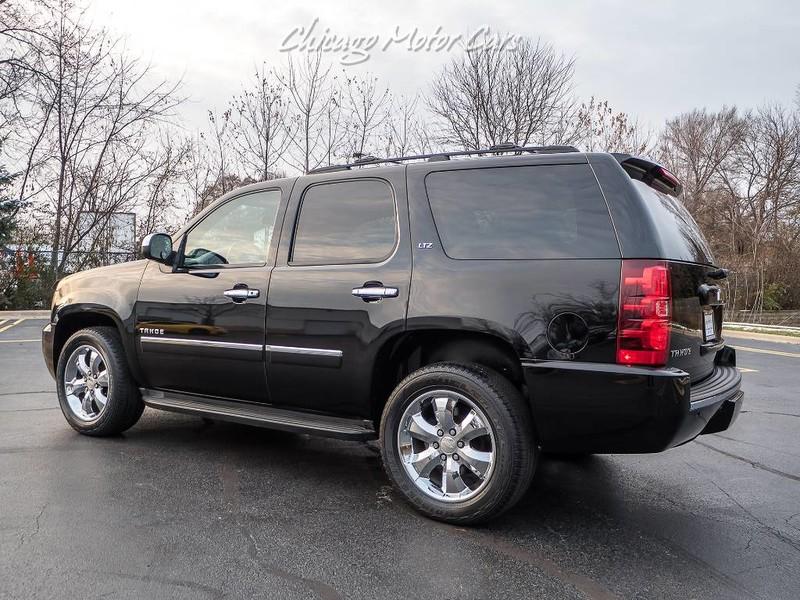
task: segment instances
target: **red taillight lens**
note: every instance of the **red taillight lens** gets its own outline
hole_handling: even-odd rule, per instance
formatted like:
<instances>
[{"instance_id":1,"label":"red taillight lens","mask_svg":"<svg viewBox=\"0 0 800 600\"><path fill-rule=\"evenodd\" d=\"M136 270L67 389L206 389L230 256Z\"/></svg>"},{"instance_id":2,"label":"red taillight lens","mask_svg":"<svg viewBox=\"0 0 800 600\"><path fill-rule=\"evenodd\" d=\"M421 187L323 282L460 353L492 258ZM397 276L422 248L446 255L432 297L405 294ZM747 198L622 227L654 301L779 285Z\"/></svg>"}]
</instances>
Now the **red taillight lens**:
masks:
<instances>
[{"instance_id":1,"label":"red taillight lens","mask_svg":"<svg viewBox=\"0 0 800 600\"><path fill-rule=\"evenodd\" d=\"M668 170L662 167L658 167L656 171L656 175L673 187L676 187L680 185L678 178Z\"/></svg>"},{"instance_id":2,"label":"red taillight lens","mask_svg":"<svg viewBox=\"0 0 800 600\"><path fill-rule=\"evenodd\" d=\"M622 260L619 313L617 343L617 363L635 365L662 366L666 364L669 349L671 306L670 273L666 263L660 261Z\"/></svg>"}]
</instances>

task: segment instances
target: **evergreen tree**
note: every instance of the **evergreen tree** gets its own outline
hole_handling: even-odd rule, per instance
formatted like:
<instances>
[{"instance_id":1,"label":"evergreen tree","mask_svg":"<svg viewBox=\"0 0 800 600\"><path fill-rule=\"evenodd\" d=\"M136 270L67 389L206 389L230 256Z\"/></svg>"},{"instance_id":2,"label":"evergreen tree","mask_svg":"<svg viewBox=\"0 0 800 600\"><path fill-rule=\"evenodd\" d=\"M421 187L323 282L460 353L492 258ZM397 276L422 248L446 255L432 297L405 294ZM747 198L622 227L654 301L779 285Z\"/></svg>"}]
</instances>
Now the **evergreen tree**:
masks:
<instances>
[{"instance_id":1,"label":"evergreen tree","mask_svg":"<svg viewBox=\"0 0 800 600\"><path fill-rule=\"evenodd\" d=\"M19 208L19 201L9 196L10 188L15 176L8 173L4 166L0 166L0 250L2 250L11 240L16 224L16 218Z\"/></svg>"}]
</instances>

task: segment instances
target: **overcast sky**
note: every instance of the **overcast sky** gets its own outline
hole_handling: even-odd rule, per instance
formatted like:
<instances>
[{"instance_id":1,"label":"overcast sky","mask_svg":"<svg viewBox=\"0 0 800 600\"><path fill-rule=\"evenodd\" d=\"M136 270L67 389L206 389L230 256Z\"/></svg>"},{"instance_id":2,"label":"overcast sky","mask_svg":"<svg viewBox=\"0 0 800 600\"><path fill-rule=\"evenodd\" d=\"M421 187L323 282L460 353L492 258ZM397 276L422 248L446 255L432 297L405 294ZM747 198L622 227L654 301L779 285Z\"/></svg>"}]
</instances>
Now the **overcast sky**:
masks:
<instances>
[{"instance_id":1,"label":"overcast sky","mask_svg":"<svg viewBox=\"0 0 800 600\"><path fill-rule=\"evenodd\" d=\"M694 107L717 108L727 103L751 108L767 101L791 102L800 83L800 3L793 1L735 1L707 0L646 2L617 1L495 0L405 0L390 3L342 0L324 1L305 0L301 3L248 0L92 0L91 19L125 36L128 48L151 62L158 73L169 78L183 78L185 91L193 100L183 113L189 127L201 126L207 107L221 107L260 62L283 63L287 57L279 49L294 28L308 27L318 18L315 32L347 36L377 36L378 42L367 61L347 69L376 73L396 93L413 94L424 89L439 67L458 52L410 52L405 44L390 41L416 31L418 36L431 36L441 27L441 34L465 39L484 26L495 32L539 37L577 59L575 90L578 96L608 99L614 108L636 115L643 123L658 127L668 117ZM329 54L330 60L339 61L340 54Z\"/></svg>"}]
</instances>

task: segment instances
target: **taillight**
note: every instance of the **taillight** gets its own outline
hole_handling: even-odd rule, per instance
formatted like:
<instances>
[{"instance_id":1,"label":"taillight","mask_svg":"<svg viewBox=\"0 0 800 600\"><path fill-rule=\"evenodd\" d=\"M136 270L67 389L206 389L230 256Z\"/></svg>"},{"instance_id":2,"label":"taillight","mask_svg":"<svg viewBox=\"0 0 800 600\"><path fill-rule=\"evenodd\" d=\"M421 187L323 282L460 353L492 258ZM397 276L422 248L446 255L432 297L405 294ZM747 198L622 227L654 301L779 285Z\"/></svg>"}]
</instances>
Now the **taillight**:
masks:
<instances>
[{"instance_id":1,"label":"taillight","mask_svg":"<svg viewBox=\"0 0 800 600\"><path fill-rule=\"evenodd\" d=\"M677 177L669 171L663 167L657 167L655 174L658 178L659 177L673 188L677 188L680 184L680 183Z\"/></svg>"},{"instance_id":2,"label":"taillight","mask_svg":"<svg viewBox=\"0 0 800 600\"><path fill-rule=\"evenodd\" d=\"M667 265L662 261L634 260L622 260L617 344L617 363L631 365L662 366L666 364L669 351L671 308L670 273Z\"/></svg>"}]
</instances>

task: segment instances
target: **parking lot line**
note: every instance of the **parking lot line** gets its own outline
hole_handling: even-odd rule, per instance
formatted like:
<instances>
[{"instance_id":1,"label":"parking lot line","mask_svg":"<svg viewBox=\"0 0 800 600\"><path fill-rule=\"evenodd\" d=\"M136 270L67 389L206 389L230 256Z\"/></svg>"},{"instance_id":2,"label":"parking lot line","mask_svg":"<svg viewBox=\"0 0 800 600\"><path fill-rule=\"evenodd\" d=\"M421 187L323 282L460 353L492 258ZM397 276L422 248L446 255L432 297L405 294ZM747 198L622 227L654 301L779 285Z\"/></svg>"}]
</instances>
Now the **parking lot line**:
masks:
<instances>
[{"instance_id":1,"label":"parking lot line","mask_svg":"<svg viewBox=\"0 0 800 600\"><path fill-rule=\"evenodd\" d=\"M740 351L754 352L787 357L796 358L800 358L800 353L796 353L774 350L748 347L738 346L732 346L735 350Z\"/></svg>"},{"instance_id":2,"label":"parking lot line","mask_svg":"<svg viewBox=\"0 0 800 600\"><path fill-rule=\"evenodd\" d=\"M17 325L25 320L24 318L21 318L10 324L0 327L0 333L1 333L10 329L16 325Z\"/></svg>"}]
</instances>

